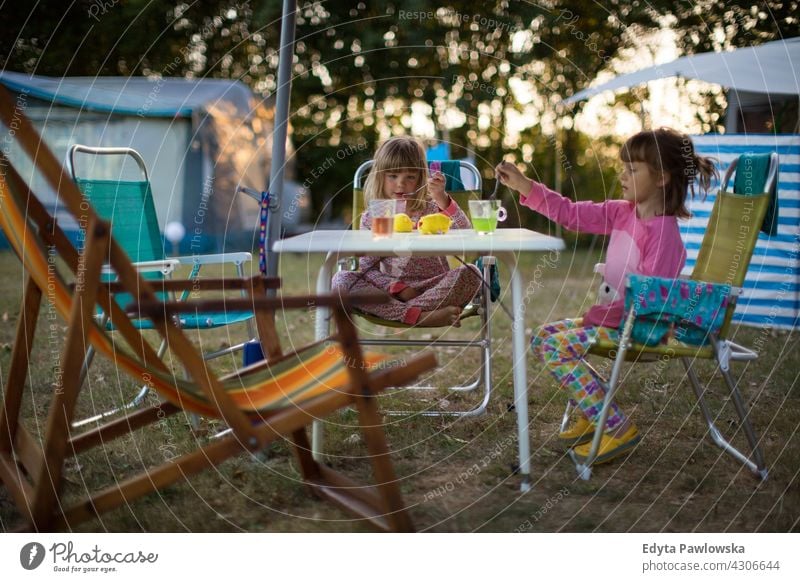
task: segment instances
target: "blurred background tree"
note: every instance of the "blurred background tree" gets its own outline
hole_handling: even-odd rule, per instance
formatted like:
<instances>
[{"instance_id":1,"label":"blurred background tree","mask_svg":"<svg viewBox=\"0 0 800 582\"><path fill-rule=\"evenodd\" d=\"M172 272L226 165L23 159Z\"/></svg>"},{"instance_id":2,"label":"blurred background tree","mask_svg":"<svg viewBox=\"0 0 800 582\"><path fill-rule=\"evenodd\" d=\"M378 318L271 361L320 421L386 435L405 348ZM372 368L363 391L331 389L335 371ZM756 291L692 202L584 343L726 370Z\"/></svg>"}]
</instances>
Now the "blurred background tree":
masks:
<instances>
[{"instance_id":1,"label":"blurred background tree","mask_svg":"<svg viewBox=\"0 0 800 582\"><path fill-rule=\"evenodd\" d=\"M492 168L503 157L526 164L531 175L577 198L600 199L614 195L616 156L622 135L582 133L573 123L582 106L562 111L559 101L589 85L600 74L616 72L621 61L636 61L660 31L676 30L675 42L684 54L756 44L797 34L797 2L757 2L703 0L681 3L663 1L586 3L574 0L473 2L451 0L443 6L416 0L363 2L299 2L291 106L292 139L296 148L296 169L301 181L343 147L357 152L326 170L324 183L311 183L317 214L328 208L338 216L350 203L350 183L357 164L370 157L380 139L411 132L429 142L441 139L451 144L453 158L473 157L491 186ZM121 75L217 77L240 79L266 100L276 91L281 1L216 0L187 2L138 0L42 0L32 6L5 2L0 10L0 56L3 68L43 75ZM694 94L702 130L711 131L721 128L724 94ZM638 89L617 99L617 106L633 111L647 123L646 90ZM542 227L532 213L523 213L526 224Z\"/></svg>"}]
</instances>

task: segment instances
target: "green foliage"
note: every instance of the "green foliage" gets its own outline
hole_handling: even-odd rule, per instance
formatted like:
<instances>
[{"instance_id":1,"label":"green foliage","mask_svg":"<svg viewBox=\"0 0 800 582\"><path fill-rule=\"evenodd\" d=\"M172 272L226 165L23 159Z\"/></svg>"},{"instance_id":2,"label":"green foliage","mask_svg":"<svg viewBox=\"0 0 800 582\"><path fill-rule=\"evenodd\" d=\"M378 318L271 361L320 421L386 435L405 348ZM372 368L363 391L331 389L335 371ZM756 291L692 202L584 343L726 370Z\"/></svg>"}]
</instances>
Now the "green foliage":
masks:
<instances>
[{"instance_id":1,"label":"green foliage","mask_svg":"<svg viewBox=\"0 0 800 582\"><path fill-rule=\"evenodd\" d=\"M651 32L667 25L682 31L677 40L686 53L758 43L796 33L797 2L649 2L553 0L541 3L499 0L479 4L466 0L452 0L441 6L420 0L356 2L298 2L291 108L297 175L302 183L332 157L338 161L325 170L323 179L309 179L318 212L333 197L337 213L349 205L352 174L358 164L369 156L379 141L393 134L412 132L412 107L422 107L430 123L429 136L450 141L454 157L474 156L486 178L493 178L491 169L504 155L522 161L547 183L556 184L556 167L561 166L560 183L580 197L608 197L609 172L616 152L614 143L594 143L573 131L568 114L558 109L558 101L586 87L600 71L613 69L614 60ZM0 9L4 22L0 38L3 68L47 75L148 75L235 78L247 83L259 95L270 100L276 92L282 1L211 0L202 2L75 0L66 9L61 1L43 0L30 7L18 2ZM514 114L528 120L528 128L509 136L507 121ZM703 99L711 116L720 114L711 96ZM635 111L641 106L634 97L625 102ZM716 128L715 119L703 120L708 131ZM520 103L531 97L534 111ZM335 154L344 148L349 152L340 158ZM556 132L561 150L556 152Z\"/></svg>"}]
</instances>

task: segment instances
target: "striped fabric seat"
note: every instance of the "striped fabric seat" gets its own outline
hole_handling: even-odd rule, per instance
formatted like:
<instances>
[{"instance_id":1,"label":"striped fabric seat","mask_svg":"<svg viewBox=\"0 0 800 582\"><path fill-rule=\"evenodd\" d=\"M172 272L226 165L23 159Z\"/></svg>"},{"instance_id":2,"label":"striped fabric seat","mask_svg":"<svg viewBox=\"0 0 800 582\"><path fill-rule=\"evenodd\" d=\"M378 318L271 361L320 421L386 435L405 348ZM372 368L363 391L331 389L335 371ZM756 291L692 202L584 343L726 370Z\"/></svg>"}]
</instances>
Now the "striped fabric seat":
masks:
<instances>
[{"instance_id":1,"label":"striped fabric seat","mask_svg":"<svg viewBox=\"0 0 800 582\"><path fill-rule=\"evenodd\" d=\"M299 404L330 391L343 389L348 384L347 359L338 346L329 340L313 344L277 363L267 366L263 363L254 364L234 374L220 379L226 391L241 410L256 415ZM207 416L216 414L216 410L195 383L154 372L151 379L159 392L169 401L186 409ZM389 367L386 356L373 353L365 353L365 365L371 369L382 365Z\"/></svg>"},{"instance_id":2,"label":"striped fabric seat","mask_svg":"<svg viewBox=\"0 0 800 582\"><path fill-rule=\"evenodd\" d=\"M72 241L4 153L0 150L0 226L20 260L24 282L12 354L0 407L0 479L19 513L22 531L71 530L78 524L131 503L238 455L252 455L280 439L291 447L303 484L319 497L332 502L381 531L413 531L413 526L400 490L400 480L393 468L375 395L389 386L406 386L437 365L430 352L407 356L388 369L383 356L363 353L348 310L368 297L333 295L266 297L266 289L279 282L263 277L237 277L234 286L248 296L236 299L189 299L164 303L155 288L146 282L112 232L111 222L99 217L4 88L0 86L0 122L18 128L5 139L19 143L63 203L73 220L84 226L85 240ZM186 411L220 419L231 428L211 439L188 438L189 451L155 461L137 457L137 466L103 467L83 483L77 499L66 498L67 461ZM266 360L220 378L171 315L225 311L253 309ZM125 406L123 418L109 419L106 413L93 417L89 429L73 422L84 384L83 375L90 347L136 384L155 388L166 401ZM349 406L357 413L361 436L369 454L363 461L372 467L373 485L357 481L314 458L307 432L309 425ZM328 308L336 325L336 335L324 341L284 352L275 323L275 311L307 309L309 304ZM62 347L57 348L60 369L55 389L33 390L43 397L33 406L22 406L41 377L31 373L31 366L44 358L34 333L54 314L68 323ZM153 321L169 359L139 332L130 316L114 299L124 292L135 298L139 311ZM97 305L109 314L119 330L112 334L94 317ZM201 292L226 290L231 279L204 279ZM188 292L193 281L171 281L169 291ZM110 284L102 273L107 264L119 277ZM182 368L189 379L178 378L172 370ZM151 439L163 440L163 431L152 431Z\"/></svg>"},{"instance_id":3,"label":"striped fabric seat","mask_svg":"<svg viewBox=\"0 0 800 582\"><path fill-rule=\"evenodd\" d=\"M240 410L254 415L301 403L330 391L344 388L347 383L346 359L338 346L331 342L326 341L313 344L270 366L261 363L250 366L233 375L219 379ZM90 341L95 348L118 366L159 391L166 400L189 411L207 416L217 416L217 408L209 403L201 388L195 383L148 368L120 346L115 344L111 336L95 322L90 330ZM49 295L60 315L68 320L72 303L72 296L68 286L56 268L48 262L46 250L35 235L35 229L19 210L24 205L14 204L0 204L0 223L10 239L10 243L20 257L24 256L33 278L41 287L49 290ZM366 365L372 367L385 360L385 356L367 353L365 357ZM143 319L138 321L150 323L148 328L152 328L152 321ZM237 312L230 312L234 318Z\"/></svg>"}]
</instances>

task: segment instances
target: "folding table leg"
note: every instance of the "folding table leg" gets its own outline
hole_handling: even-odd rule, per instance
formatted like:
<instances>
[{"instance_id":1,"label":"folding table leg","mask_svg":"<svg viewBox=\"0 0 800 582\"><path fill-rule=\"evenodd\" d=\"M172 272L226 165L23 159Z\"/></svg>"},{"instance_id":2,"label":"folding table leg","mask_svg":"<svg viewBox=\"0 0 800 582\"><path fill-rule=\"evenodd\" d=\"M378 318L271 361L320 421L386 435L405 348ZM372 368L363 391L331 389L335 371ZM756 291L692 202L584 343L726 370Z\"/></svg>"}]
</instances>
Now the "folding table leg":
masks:
<instances>
[{"instance_id":1,"label":"folding table leg","mask_svg":"<svg viewBox=\"0 0 800 582\"><path fill-rule=\"evenodd\" d=\"M329 294L331 290L331 281L333 269L338 259L338 255L330 251L327 255L318 273L316 291L318 295ZM317 341L324 339L330 335L330 310L326 308L316 307L315 316L315 338ZM319 462L322 458L322 452L324 440L324 427L321 421L314 421L312 424L312 444L311 446L313 459Z\"/></svg>"},{"instance_id":2,"label":"folding table leg","mask_svg":"<svg viewBox=\"0 0 800 582\"><path fill-rule=\"evenodd\" d=\"M511 279L512 307L512 364L514 391L514 404L517 416L518 451L519 455L519 470L521 477L520 490L524 492L531 490L530 474L531 470L530 443L527 384L527 349L525 337L524 309L523 304L523 287L521 275L518 270L516 256L512 253L498 253L498 257L504 262L509 270Z\"/></svg>"}]
</instances>

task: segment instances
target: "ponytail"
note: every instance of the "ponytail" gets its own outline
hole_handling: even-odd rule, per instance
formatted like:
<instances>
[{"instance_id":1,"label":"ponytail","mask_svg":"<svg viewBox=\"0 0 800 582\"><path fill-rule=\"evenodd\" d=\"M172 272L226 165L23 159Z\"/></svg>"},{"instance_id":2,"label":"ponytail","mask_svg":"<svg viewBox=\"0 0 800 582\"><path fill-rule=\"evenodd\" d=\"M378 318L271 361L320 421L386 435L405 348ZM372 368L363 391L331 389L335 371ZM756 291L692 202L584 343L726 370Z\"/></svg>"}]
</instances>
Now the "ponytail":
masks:
<instances>
[{"instance_id":1,"label":"ponytail","mask_svg":"<svg viewBox=\"0 0 800 582\"><path fill-rule=\"evenodd\" d=\"M695 194L694 189L694 182L696 181L702 193L704 198L711 188L712 179L719 175L712 159L704 156L700 156L695 154L690 167L687 167L687 176L689 183L689 189L693 198Z\"/></svg>"}]
</instances>

